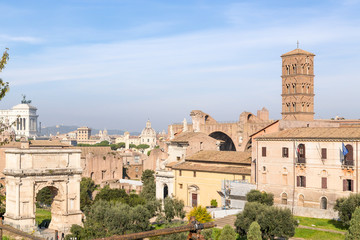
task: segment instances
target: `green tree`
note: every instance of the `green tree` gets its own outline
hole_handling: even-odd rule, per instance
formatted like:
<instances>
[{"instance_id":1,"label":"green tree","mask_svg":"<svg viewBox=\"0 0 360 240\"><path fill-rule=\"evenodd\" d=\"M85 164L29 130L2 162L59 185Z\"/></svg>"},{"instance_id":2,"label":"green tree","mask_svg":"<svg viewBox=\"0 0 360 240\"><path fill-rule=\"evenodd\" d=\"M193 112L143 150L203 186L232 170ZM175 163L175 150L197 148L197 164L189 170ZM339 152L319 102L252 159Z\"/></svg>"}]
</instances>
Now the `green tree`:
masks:
<instances>
[{"instance_id":1,"label":"green tree","mask_svg":"<svg viewBox=\"0 0 360 240\"><path fill-rule=\"evenodd\" d=\"M148 201L152 201L156 199L156 190L155 175L154 177L155 172L152 170L147 169L142 173L141 180L143 184L142 192L141 192L140 196L148 200Z\"/></svg>"},{"instance_id":2,"label":"green tree","mask_svg":"<svg viewBox=\"0 0 360 240\"><path fill-rule=\"evenodd\" d=\"M259 203L267 205L272 206L274 202L274 195L271 193L261 192L258 190L252 189L254 190L252 190L246 194L246 200L249 202L259 202Z\"/></svg>"},{"instance_id":3,"label":"green tree","mask_svg":"<svg viewBox=\"0 0 360 240\"><path fill-rule=\"evenodd\" d=\"M140 144L137 146L135 147L140 150L140 149L144 150L148 148L150 148L150 146L146 144Z\"/></svg>"},{"instance_id":4,"label":"green tree","mask_svg":"<svg viewBox=\"0 0 360 240\"><path fill-rule=\"evenodd\" d=\"M91 178L85 178L85 177L81 179L80 186L80 209L83 211L92 204L92 195L97 186Z\"/></svg>"},{"instance_id":5,"label":"green tree","mask_svg":"<svg viewBox=\"0 0 360 240\"><path fill-rule=\"evenodd\" d=\"M121 143L114 144L110 144L110 146L112 150L116 150L120 148L125 148L125 143L123 142L119 142Z\"/></svg>"},{"instance_id":6,"label":"green tree","mask_svg":"<svg viewBox=\"0 0 360 240\"><path fill-rule=\"evenodd\" d=\"M128 196L124 189L111 189L107 184L105 187L101 189L99 193L96 195L95 200L96 201L102 200L109 201L120 201L124 203L127 203L128 201Z\"/></svg>"},{"instance_id":7,"label":"green tree","mask_svg":"<svg viewBox=\"0 0 360 240\"><path fill-rule=\"evenodd\" d=\"M236 237L237 235L233 228L234 227L232 227L228 224L224 226L222 230L220 235L219 240L236 240Z\"/></svg>"},{"instance_id":8,"label":"green tree","mask_svg":"<svg viewBox=\"0 0 360 240\"><path fill-rule=\"evenodd\" d=\"M188 232L183 232L179 233L167 235L161 236L160 237L159 239L164 240L182 240L187 239ZM164 228L171 228L181 226L186 224L182 222L173 222L171 223L166 223L164 226Z\"/></svg>"},{"instance_id":9,"label":"green tree","mask_svg":"<svg viewBox=\"0 0 360 240\"><path fill-rule=\"evenodd\" d=\"M185 217L185 211L183 210L184 206L184 202L175 198L166 197L164 200L164 206L165 220L169 222L173 220L175 218L173 217L178 217L182 219Z\"/></svg>"},{"instance_id":10,"label":"green tree","mask_svg":"<svg viewBox=\"0 0 360 240\"><path fill-rule=\"evenodd\" d=\"M354 212L350 221L350 226L346 235L345 240L359 240L360 238L360 207L357 207Z\"/></svg>"},{"instance_id":11,"label":"green tree","mask_svg":"<svg viewBox=\"0 0 360 240\"><path fill-rule=\"evenodd\" d=\"M272 206L268 206L257 202L250 202L245 204L244 211L238 215L235 224L237 231L239 235L245 237L247 233L252 222L257 221L260 226L262 232L262 236L266 238L283 237L287 238L292 237L295 233L295 227L297 226L297 222L293 217L289 209L283 209Z\"/></svg>"},{"instance_id":12,"label":"green tree","mask_svg":"<svg viewBox=\"0 0 360 240\"><path fill-rule=\"evenodd\" d=\"M49 187L43 187L38 193L36 197L36 201L41 205L51 206L50 205L52 204L53 200L54 197L52 192Z\"/></svg>"},{"instance_id":13,"label":"green tree","mask_svg":"<svg viewBox=\"0 0 360 240\"><path fill-rule=\"evenodd\" d=\"M9 89L9 84L8 82L4 82L0 77L0 101L3 98L8 91ZM3 54L0 61L0 73L4 69L9 59L8 49L7 47Z\"/></svg>"},{"instance_id":14,"label":"green tree","mask_svg":"<svg viewBox=\"0 0 360 240\"><path fill-rule=\"evenodd\" d=\"M237 215L237 218L235 222L235 225L240 236L246 236L246 232L247 233L252 222L256 221L258 216L261 212L265 211L266 207L266 206L257 202L249 202L245 204L244 211Z\"/></svg>"},{"instance_id":15,"label":"green tree","mask_svg":"<svg viewBox=\"0 0 360 240\"><path fill-rule=\"evenodd\" d=\"M342 222L344 226L349 226L351 221L352 215L357 207L360 207L360 194L359 193L355 194L351 194L349 197L345 198L340 198L336 200L336 203L333 209L339 212L339 217Z\"/></svg>"},{"instance_id":16,"label":"green tree","mask_svg":"<svg viewBox=\"0 0 360 240\"><path fill-rule=\"evenodd\" d=\"M207 210L206 207L198 206L196 207L195 207L189 212L188 217L188 219L189 221L192 216L195 216L195 218L198 222L203 223L209 222L213 221L210 214Z\"/></svg>"},{"instance_id":17,"label":"green tree","mask_svg":"<svg viewBox=\"0 0 360 240\"><path fill-rule=\"evenodd\" d=\"M132 208L128 205L120 202L99 200L98 199L90 208L86 215L86 220L83 228L79 226L71 228L72 235L81 239L89 239L106 237L116 235L122 235L126 233L147 231L150 227L150 221L151 215L148 209L142 205L138 205Z\"/></svg>"},{"instance_id":18,"label":"green tree","mask_svg":"<svg viewBox=\"0 0 360 240\"><path fill-rule=\"evenodd\" d=\"M132 149L130 148L135 148L138 147L134 144L129 144L129 148Z\"/></svg>"},{"instance_id":19,"label":"green tree","mask_svg":"<svg viewBox=\"0 0 360 240\"><path fill-rule=\"evenodd\" d=\"M260 225L255 221L250 225L249 230L247 234L247 240L262 240L261 230L260 229Z\"/></svg>"}]
</instances>

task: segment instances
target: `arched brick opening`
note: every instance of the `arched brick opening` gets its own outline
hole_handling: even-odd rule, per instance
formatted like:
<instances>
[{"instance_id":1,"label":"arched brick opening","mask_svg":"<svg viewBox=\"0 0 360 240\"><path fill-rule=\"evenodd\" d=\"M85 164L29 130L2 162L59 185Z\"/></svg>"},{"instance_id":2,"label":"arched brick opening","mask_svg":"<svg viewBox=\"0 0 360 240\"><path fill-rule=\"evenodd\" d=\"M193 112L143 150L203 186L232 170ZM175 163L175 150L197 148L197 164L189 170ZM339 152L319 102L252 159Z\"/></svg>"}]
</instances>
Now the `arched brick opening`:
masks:
<instances>
[{"instance_id":1,"label":"arched brick opening","mask_svg":"<svg viewBox=\"0 0 360 240\"><path fill-rule=\"evenodd\" d=\"M226 134L220 131L217 131L212 133L208 136L215 138L215 139L223 141L223 142L220 146L220 151L236 151L236 148L234 143L232 139Z\"/></svg>"}]
</instances>

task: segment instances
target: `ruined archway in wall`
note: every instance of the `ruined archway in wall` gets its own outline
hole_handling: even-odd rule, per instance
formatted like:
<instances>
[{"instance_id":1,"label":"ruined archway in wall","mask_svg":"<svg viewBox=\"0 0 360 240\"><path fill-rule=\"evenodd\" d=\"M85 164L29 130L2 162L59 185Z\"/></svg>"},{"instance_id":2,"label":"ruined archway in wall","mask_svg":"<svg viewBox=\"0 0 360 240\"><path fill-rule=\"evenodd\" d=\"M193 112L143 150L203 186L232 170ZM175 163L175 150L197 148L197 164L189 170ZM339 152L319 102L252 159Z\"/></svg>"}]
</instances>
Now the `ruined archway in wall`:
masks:
<instances>
[{"instance_id":1,"label":"ruined archway in wall","mask_svg":"<svg viewBox=\"0 0 360 240\"><path fill-rule=\"evenodd\" d=\"M6 186L6 212L4 216L4 223L12 226L24 231L29 232L36 229L35 217L36 205L35 207L37 193L45 187L49 187L56 192L51 208L52 217L49 228L64 233L69 233L71 226L74 224L82 225L82 213L80 210L80 184L82 171L80 158L81 150L75 149L42 149L40 148L36 149L23 148L19 149L10 149L5 151L6 156L4 173Z\"/></svg>"},{"instance_id":2,"label":"ruined archway in wall","mask_svg":"<svg viewBox=\"0 0 360 240\"><path fill-rule=\"evenodd\" d=\"M222 132L218 131L212 133L208 136L215 138L215 139L223 141L223 142L220 147L220 151L236 151L236 148L234 143L230 137L226 134Z\"/></svg>"}]
</instances>

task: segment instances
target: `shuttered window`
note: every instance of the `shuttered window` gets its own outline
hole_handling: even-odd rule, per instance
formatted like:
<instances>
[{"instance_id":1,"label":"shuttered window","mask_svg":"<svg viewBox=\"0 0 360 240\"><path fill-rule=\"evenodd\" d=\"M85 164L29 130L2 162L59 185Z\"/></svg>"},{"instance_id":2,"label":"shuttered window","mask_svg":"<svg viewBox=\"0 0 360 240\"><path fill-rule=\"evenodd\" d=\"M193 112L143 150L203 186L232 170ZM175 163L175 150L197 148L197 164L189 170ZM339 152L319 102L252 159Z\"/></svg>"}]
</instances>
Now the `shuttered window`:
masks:
<instances>
[{"instance_id":1,"label":"shuttered window","mask_svg":"<svg viewBox=\"0 0 360 240\"><path fill-rule=\"evenodd\" d=\"M288 148L287 147L283 147L282 150L282 157L284 158L288 158L289 154L288 153Z\"/></svg>"},{"instance_id":2,"label":"shuttered window","mask_svg":"<svg viewBox=\"0 0 360 240\"><path fill-rule=\"evenodd\" d=\"M344 179L343 182L343 191L352 191L353 193L354 187L353 180L349 179Z\"/></svg>"},{"instance_id":3,"label":"shuttered window","mask_svg":"<svg viewBox=\"0 0 360 240\"><path fill-rule=\"evenodd\" d=\"M265 157L266 157L266 147L262 147L262 156Z\"/></svg>"},{"instance_id":4,"label":"shuttered window","mask_svg":"<svg viewBox=\"0 0 360 240\"><path fill-rule=\"evenodd\" d=\"M304 176L297 176L297 187L306 187L306 177Z\"/></svg>"},{"instance_id":5,"label":"shuttered window","mask_svg":"<svg viewBox=\"0 0 360 240\"><path fill-rule=\"evenodd\" d=\"M327 149L326 148L322 148L321 151L321 158L323 159L327 159Z\"/></svg>"},{"instance_id":6,"label":"shuttered window","mask_svg":"<svg viewBox=\"0 0 360 240\"><path fill-rule=\"evenodd\" d=\"M322 177L322 179L321 184L323 189L327 189L327 178L326 177Z\"/></svg>"}]
</instances>

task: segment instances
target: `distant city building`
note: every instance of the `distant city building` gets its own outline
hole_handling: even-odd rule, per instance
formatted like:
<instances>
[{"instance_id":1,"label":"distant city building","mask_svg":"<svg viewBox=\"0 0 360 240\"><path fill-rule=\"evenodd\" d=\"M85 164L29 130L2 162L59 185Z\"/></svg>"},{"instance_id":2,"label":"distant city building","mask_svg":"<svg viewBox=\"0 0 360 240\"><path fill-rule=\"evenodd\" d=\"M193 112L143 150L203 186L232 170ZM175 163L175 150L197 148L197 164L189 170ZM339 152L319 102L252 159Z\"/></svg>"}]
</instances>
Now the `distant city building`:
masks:
<instances>
[{"instance_id":1,"label":"distant city building","mask_svg":"<svg viewBox=\"0 0 360 240\"><path fill-rule=\"evenodd\" d=\"M31 101L25 99L24 95L21 104L16 105L12 109L8 110L0 110L0 118L3 123L7 125L11 125L12 129L15 131L16 138L18 139L23 136L27 137L34 138L38 136L38 116L36 112L37 108L31 105L30 106Z\"/></svg>"},{"instance_id":2,"label":"distant city building","mask_svg":"<svg viewBox=\"0 0 360 240\"><path fill-rule=\"evenodd\" d=\"M142 130L140 137L141 141L141 144L146 144L150 146L150 149L153 149L156 145L156 131L151 127L151 123L149 119L146 123L146 127Z\"/></svg>"}]
</instances>

